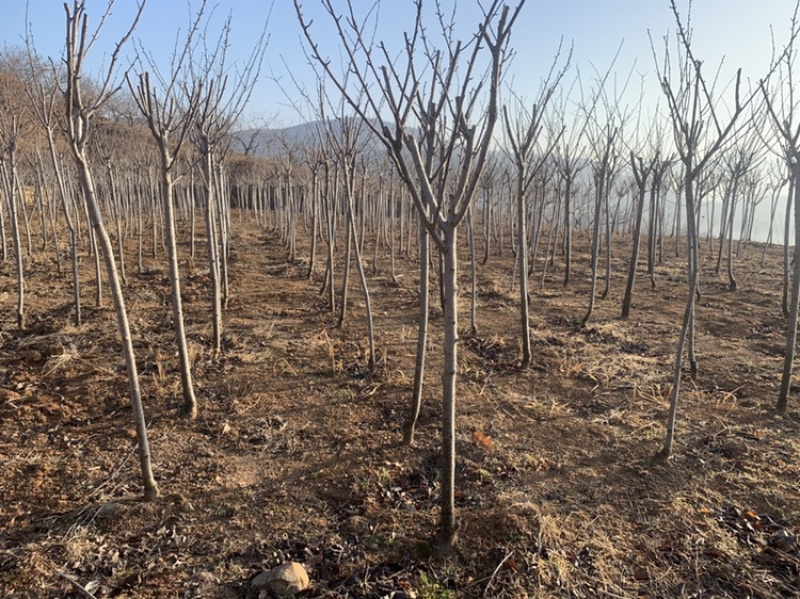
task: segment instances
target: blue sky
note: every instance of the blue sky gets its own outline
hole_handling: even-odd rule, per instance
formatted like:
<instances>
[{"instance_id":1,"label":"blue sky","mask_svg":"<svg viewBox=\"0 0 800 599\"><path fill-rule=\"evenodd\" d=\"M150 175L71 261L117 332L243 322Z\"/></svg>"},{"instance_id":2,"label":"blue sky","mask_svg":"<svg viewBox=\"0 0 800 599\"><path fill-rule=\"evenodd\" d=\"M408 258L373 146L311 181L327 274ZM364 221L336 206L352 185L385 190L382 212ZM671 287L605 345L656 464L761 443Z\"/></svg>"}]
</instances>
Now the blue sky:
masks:
<instances>
[{"instance_id":1,"label":"blue sky","mask_svg":"<svg viewBox=\"0 0 800 599\"><path fill-rule=\"evenodd\" d=\"M663 51L663 35L676 30L667 0L528 0L511 39L517 54L508 74L516 92L524 96L533 96L563 37L566 44L574 44L574 62L587 80L592 78L594 68L605 72L617 50L623 44L616 68L622 79L633 68L650 78L649 101L655 102L659 93L652 77L654 68L648 32L652 34L660 56ZM695 0L693 11L695 54L707 64L715 66L725 56L724 79L732 78L736 68L742 67L745 78L756 80L764 74L770 59L772 25L779 41L785 38L795 0L773 0L757 3L752 0ZM300 119L272 78L277 76L291 94L294 87L287 75L287 68L298 80L313 87L314 78L302 50L301 35L291 0L275 0L267 29L270 39L261 76L246 114L250 120L274 126L295 124ZM158 59L170 56L178 30L186 30L191 8L199 6L199 0L149 0L135 37ZM233 33L231 57L246 57L263 28L270 9L270 0L212 0L209 6L215 6L210 29L217 32L229 13L232 17ZM29 17L38 53L58 58L63 50L64 13L62 0L29 0ZM413 25L412 0L382 0L378 37L396 44L401 33ZM131 17L134 0L117 0L112 16L89 62L96 70ZM0 43L7 46L21 45L25 27L25 0L0 0L4 5L0 28ZM305 13L314 20L313 31L324 53L336 59L339 46L328 18L320 10L318 0L303 0ZM459 0L458 25L465 34L473 30L479 15L475 0ZM88 11L95 24L107 2L103 0L87 0ZM373 1L353 0L359 10L366 10ZM679 6L685 9L686 0L679 0Z\"/></svg>"}]
</instances>

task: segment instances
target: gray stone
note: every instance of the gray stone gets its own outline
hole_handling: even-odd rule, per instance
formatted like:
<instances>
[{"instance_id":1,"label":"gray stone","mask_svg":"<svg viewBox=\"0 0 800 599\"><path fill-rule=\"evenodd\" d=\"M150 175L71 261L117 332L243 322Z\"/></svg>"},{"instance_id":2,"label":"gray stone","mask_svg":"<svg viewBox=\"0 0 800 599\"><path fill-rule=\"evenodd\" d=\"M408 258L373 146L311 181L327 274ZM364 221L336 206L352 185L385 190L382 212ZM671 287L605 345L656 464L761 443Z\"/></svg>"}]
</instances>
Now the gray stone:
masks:
<instances>
[{"instance_id":1,"label":"gray stone","mask_svg":"<svg viewBox=\"0 0 800 599\"><path fill-rule=\"evenodd\" d=\"M260 574L253 578L251 582L252 587L258 590L266 590L272 593L278 597L283 597L292 596L310 587L309 577L305 569L301 564L294 562L287 562Z\"/></svg>"}]
</instances>

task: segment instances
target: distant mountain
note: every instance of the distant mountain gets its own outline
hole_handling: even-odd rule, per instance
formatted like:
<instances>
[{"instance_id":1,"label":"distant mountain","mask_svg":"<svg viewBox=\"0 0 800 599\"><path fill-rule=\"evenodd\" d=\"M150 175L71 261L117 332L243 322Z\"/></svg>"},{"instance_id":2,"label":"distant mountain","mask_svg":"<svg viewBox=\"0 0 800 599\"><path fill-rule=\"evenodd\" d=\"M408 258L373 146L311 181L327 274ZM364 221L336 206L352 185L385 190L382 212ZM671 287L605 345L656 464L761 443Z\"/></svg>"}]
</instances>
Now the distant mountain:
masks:
<instances>
[{"instance_id":1,"label":"distant mountain","mask_svg":"<svg viewBox=\"0 0 800 599\"><path fill-rule=\"evenodd\" d=\"M302 152L305 148L317 146L321 143L325 143L325 123L320 120L284 128L259 128L236 131L232 133L234 151L245 154L268 158L278 156L285 153L287 149L296 152ZM359 146L373 152L384 152L383 145L374 135L369 128L358 122L354 121L360 135ZM340 136L344 125L347 121L337 119L329 122L335 135Z\"/></svg>"}]
</instances>

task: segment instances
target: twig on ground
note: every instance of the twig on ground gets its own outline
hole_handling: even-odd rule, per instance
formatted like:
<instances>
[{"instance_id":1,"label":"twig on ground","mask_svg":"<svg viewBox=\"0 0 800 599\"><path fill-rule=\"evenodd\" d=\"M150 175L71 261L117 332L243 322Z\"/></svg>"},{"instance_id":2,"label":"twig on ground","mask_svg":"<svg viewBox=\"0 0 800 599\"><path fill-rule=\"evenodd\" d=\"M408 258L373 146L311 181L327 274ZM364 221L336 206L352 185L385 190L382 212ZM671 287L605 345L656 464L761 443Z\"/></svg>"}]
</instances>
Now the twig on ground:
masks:
<instances>
[{"instance_id":1,"label":"twig on ground","mask_svg":"<svg viewBox=\"0 0 800 599\"><path fill-rule=\"evenodd\" d=\"M82 595L88 599L97 599L97 597L81 585L75 579L68 575L58 571L56 572L59 576L68 582Z\"/></svg>"},{"instance_id":2,"label":"twig on ground","mask_svg":"<svg viewBox=\"0 0 800 599\"><path fill-rule=\"evenodd\" d=\"M501 560L493 572L488 581L484 589L483 596L486 597L489 591L496 576L501 568L513 555L514 551L512 550Z\"/></svg>"}]
</instances>

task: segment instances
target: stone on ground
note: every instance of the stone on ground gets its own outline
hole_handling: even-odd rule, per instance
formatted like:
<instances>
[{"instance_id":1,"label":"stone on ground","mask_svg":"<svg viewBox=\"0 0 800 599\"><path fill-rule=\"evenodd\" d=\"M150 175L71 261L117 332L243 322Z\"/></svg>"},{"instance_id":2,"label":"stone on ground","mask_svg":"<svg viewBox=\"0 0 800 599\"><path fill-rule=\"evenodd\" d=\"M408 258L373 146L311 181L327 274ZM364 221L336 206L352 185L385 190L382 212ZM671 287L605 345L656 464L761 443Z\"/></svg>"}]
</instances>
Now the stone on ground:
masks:
<instances>
[{"instance_id":1,"label":"stone on ground","mask_svg":"<svg viewBox=\"0 0 800 599\"><path fill-rule=\"evenodd\" d=\"M309 577L305 569L301 564L294 562L287 562L260 574L253 578L251 584L255 589L268 591L279 597L285 597L294 595L310 587Z\"/></svg>"}]
</instances>

